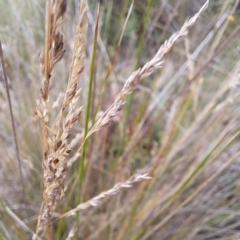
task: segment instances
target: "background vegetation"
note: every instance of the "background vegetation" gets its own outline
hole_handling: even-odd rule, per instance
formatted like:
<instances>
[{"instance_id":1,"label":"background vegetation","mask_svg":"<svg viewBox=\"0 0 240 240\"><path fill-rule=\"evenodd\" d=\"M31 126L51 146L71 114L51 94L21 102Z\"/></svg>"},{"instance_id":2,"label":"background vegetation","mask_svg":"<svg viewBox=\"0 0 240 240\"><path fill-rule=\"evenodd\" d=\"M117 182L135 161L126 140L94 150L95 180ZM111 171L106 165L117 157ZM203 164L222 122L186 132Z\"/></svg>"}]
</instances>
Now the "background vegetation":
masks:
<instances>
[{"instance_id":1,"label":"background vegetation","mask_svg":"<svg viewBox=\"0 0 240 240\"><path fill-rule=\"evenodd\" d=\"M117 239L142 239L198 239L240 239L240 203L239 199L240 185L240 147L239 143L240 123L239 99L240 57L240 21L238 0L211 0L208 8L182 41L178 42L164 58L163 66L138 84L135 91L127 97L125 106L109 126L94 134L89 138L85 153L80 154L69 170L65 186L65 195L52 216L53 223L45 238L50 239ZM34 113L42 82L42 76L39 58L44 47L45 29L45 0L0 0L0 39L2 43L17 135L19 153L16 152L12 127L2 69L0 67L0 148L0 239L31 239L36 227L39 210L42 200L43 183L42 164L43 139L41 122ZM86 53L85 68L78 85L82 88L79 105L84 107L77 124L72 130L70 145L73 150L77 150L83 139L86 120L90 128L98 117L110 106L132 72L142 66L154 56L163 42L182 27L185 21L194 15L206 1L200 0L141 0L130 1L100 0L99 28L96 56L94 56L95 25L97 17L97 6L95 1L88 0L89 8L87 12L89 24L86 40ZM51 121L56 116L67 85L72 56L75 29L79 13L80 4L79 0L69 1L62 29L65 53L63 58L54 69L50 87L53 106L50 116ZM62 217L62 215L84 202L113 187L116 183L125 182L133 175L149 173L152 179L133 184L132 188L120 190L116 195L104 198L93 207L82 210L74 215ZM93 83L90 105L90 115L86 117L89 92L89 82L92 76ZM84 160L85 164L83 176L79 164ZM21 172L19 166L18 155L21 163ZM20 172L23 176L23 189ZM82 194L79 200L79 187Z\"/></svg>"}]
</instances>

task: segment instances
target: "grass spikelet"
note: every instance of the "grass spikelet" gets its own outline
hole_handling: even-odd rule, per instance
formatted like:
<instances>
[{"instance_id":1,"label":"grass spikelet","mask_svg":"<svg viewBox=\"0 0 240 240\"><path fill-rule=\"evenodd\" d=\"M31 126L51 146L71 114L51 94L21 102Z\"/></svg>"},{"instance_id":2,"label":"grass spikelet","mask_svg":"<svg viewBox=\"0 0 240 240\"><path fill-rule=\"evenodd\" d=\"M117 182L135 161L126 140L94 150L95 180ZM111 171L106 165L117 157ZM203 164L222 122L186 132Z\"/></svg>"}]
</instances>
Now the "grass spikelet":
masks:
<instances>
[{"instance_id":1,"label":"grass spikelet","mask_svg":"<svg viewBox=\"0 0 240 240\"><path fill-rule=\"evenodd\" d=\"M132 187L134 183L139 182L143 180L148 180L152 178L146 174L141 174L137 175L134 175L125 182L120 182L116 184L115 185L114 187L104 192L84 203L79 204L77 207L69 211L60 217L68 217L77 213L78 211L86 209L90 207L96 207L100 205L103 200L104 199L113 195L116 195L121 189L126 188L130 188Z\"/></svg>"}]
</instances>

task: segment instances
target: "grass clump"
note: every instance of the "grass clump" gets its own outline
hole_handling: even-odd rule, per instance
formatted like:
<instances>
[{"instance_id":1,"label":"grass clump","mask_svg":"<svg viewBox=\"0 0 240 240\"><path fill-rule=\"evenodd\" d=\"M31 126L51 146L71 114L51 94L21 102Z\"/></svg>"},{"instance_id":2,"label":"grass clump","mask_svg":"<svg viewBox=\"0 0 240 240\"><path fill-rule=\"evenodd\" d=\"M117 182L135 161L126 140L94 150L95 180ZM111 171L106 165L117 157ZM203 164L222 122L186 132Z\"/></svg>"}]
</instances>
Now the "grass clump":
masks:
<instances>
[{"instance_id":1,"label":"grass clump","mask_svg":"<svg viewBox=\"0 0 240 240\"><path fill-rule=\"evenodd\" d=\"M238 7L238 3L222 2L218 5L214 3L194 1L190 4L186 1L169 1L157 7L156 1L126 2L116 5L121 9L117 14L115 1L109 1L109 9L104 1L97 7L90 1L69 3L65 0L47 0L44 18L44 2L28 2L26 10L18 3L4 3L10 16L15 16L20 21L0 26L2 42L0 79L3 83L0 90L2 102L1 111L5 115L2 119L0 144L2 148L1 156L0 235L3 239L146 239L238 239L239 185L238 173L239 165L239 82L238 25L230 17ZM8 31L20 24L22 31ZM121 30L114 32L114 24L123 26ZM7 32L16 36L7 41ZM124 36L130 20L131 30ZM183 15L192 15L183 23ZM32 22L24 18L25 14L31 16ZM11 117L6 114L10 103ZM137 27L137 22L143 22L143 27ZM45 29L44 48L41 46ZM4 24L10 20L5 15ZM110 19L119 19L118 24Z\"/></svg>"}]
</instances>

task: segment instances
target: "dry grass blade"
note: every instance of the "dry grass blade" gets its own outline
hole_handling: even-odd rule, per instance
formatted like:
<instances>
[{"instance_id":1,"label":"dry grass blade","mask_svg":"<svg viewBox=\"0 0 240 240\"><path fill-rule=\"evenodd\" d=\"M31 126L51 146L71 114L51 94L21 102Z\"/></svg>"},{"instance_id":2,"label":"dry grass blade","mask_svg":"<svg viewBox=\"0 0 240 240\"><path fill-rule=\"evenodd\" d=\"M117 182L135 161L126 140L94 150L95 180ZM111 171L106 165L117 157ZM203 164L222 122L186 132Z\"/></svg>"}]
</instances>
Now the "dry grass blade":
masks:
<instances>
[{"instance_id":1,"label":"dry grass blade","mask_svg":"<svg viewBox=\"0 0 240 240\"><path fill-rule=\"evenodd\" d=\"M181 208L187 205L193 198L196 195L203 189L206 187L229 166L240 154L240 152L238 152L232 157L215 173L201 185L189 196L188 196L186 200L184 201L175 209L162 221L157 224L151 231L152 232L153 232L168 222Z\"/></svg>"},{"instance_id":2,"label":"dry grass blade","mask_svg":"<svg viewBox=\"0 0 240 240\"><path fill-rule=\"evenodd\" d=\"M24 183L23 179L22 168L20 156L19 149L18 145L17 136L15 125L13 112L11 100L11 96L10 95L8 82L5 69L4 57L3 54L2 44L0 41L0 56L3 73L3 77L5 85L7 96L9 108L11 120L12 128L13 130L14 140L16 151L17 161L18 159L19 170L22 187L23 193L24 191Z\"/></svg>"},{"instance_id":3,"label":"dry grass blade","mask_svg":"<svg viewBox=\"0 0 240 240\"><path fill-rule=\"evenodd\" d=\"M131 15L134 3L134 0L133 0L129 9L128 12L127 16L122 29L119 40L118 41L117 46L110 64L108 67L107 73L106 75L100 91L98 102L96 109L95 114L96 115L99 109L102 99L104 91L105 88L108 82L110 76L113 70L113 67L116 59L118 55L119 50L121 45L125 30L126 30L127 24L129 20L130 16Z\"/></svg>"},{"instance_id":4,"label":"dry grass blade","mask_svg":"<svg viewBox=\"0 0 240 240\"><path fill-rule=\"evenodd\" d=\"M4 204L4 209L5 209L7 214L9 214L9 215L16 223L19 227L20 228L25 232L30 233L33 237L34 233L16 214L3 202L1 203ZM37 240L41 240L40 238L36 238Z\"/></svg>"},{"instance_id":5,"label":"dry grass blade","mask_svg":"<svg viewBox=\"0 0 240 240\"><path fill-rule=\"evenodd\" d=\"M76 224L74 224L69 232L68 236L67 236L66 240L70 240L74 239L75 235L76 235L77 229Z\"/></svg>"}]
</instances>

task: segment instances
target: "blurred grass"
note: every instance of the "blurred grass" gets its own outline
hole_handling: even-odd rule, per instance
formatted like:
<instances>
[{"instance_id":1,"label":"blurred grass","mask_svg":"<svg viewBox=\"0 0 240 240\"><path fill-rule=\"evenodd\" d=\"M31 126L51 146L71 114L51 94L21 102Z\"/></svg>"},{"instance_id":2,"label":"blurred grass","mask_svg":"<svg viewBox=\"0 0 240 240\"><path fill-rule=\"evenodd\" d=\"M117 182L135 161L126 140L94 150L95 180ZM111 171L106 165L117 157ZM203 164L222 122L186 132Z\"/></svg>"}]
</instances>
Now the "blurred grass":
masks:
<instances>
[{"instance_id":1,"label":"blurred grass","mask_svg":"<svg viewBox=\"0 0 240 240\"><path fill-rule=\"evenodd\" d=\"M136 172L149 172L153 178L150 182L142 183L104 202L101 206L80 212L79 228L76 239L226 239L239 239L239 162L239 127L239 33L234 36L220 52L205 67L204 65L209 56L216 53L224 41L239 25L238 12L233 13L234 21L230 20L227 16L234 7L235 1L211 1L209 9L191 30L187 39L189 46L188 53L184 43L180 43L166 56L163 68L142 82L131 96L123 112L108 129L103 130L90 139L82 156L89 165L83 168L88 179L82 182L85 201L110 188L119 180L123 181L130 175ZM45 1L21 1L1 0L0 8L0 37L4 44L4 51L6 58L6 67L10 84L25 180L27 196L22 195L19 183L19 174L12 137L4 88L0 87L1 104L0 109L1 118L0 135L1 141L0 188L1 214L0 234L2 239L30 239L28 234L19 227L18 223L7 214L5 206L9 207L31 230L35 231L36 218L41 201L42 179L41 154L42 150L40 125L33 115L41 80L39 56L43 48L44 36L44 17ZM135 0L133 9L124 33L120 49L104 92L99 111L105 110L112 102L122 83L132 72L152 57L162 43L199 9L204 1L179 1ZM86 115L82 116L74 132L82 134L86 133L88 126L84 129L84 122L92 125L91 106L97 106L97 102L91 103L92 96L88 95L89 82L93 84L93 95L98 96L109 66L107 58L112 59L130 6L131 1L106 1L101 1L98 45L95 61L95 69L91 68L94 43L94 23L90 24L88 40L86 68L81 84L83 91L81 102L87 107ZM75 19L78 9L79 1L73 1L69 4L63 32L67 52L63 61L55 68L51 99L54 102L60 91L64 91L70 63ZM77 194L79 175L77 162L70 170L65 199L57 210L57 216L75 207L79 200ZM66 239L76 218L66 218L54 223L52 239ZM153 109L149 110L151 105L158 95L163 93L167 85L186 61L187 67L167 93ZM213 35L196 58L191 55L201 44L212 29ZM89 1L90 15L95 19L97 9L95 1ZM217 30L216 23L225 13L227 18ZM224 170L220 169L230 158L234 158ZM234 88L228 85L235 79ZM200 71L194 81L190 80ZM120 162L123 166L119 172ZM105 50L99 42L104 44Z\"/></svg>"}]
</instances>

